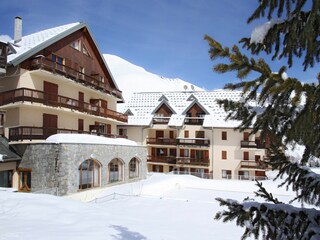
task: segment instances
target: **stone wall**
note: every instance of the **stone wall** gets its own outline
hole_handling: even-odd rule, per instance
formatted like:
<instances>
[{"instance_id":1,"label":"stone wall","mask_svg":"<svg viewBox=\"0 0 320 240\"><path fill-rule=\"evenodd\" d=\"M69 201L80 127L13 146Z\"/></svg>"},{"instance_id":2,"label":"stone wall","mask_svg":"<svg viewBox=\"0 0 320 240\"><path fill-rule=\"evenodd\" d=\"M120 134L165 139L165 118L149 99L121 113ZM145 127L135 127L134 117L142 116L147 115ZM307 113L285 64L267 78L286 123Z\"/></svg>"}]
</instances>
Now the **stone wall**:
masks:
<instances>
[{"instance_id":1,"label":"stone wall","mask_svg":"<svg viewBox=\"0 0 320 240\"><path fill-rule=\"evenodd\" d=\"M32 169L31 184L31 188L33 192L38 191L53 194L64 195L77 192L79 187L79 167L81 163L88 159L93 159L97 161L101 164L101 187L107 186L109 184L108 179L108 165L113 159L118 158L124 163L123 174L123 182L129 182L129 163L132 158L136 158L140 161L139 172L139 178L145 178L147 174L147 151L145 146L131 146L109 145L61 143L62 144L43 143L41 144L30 144L27 148L23 156L21 163L19 167Z\"/></svg>"}]
</instances>

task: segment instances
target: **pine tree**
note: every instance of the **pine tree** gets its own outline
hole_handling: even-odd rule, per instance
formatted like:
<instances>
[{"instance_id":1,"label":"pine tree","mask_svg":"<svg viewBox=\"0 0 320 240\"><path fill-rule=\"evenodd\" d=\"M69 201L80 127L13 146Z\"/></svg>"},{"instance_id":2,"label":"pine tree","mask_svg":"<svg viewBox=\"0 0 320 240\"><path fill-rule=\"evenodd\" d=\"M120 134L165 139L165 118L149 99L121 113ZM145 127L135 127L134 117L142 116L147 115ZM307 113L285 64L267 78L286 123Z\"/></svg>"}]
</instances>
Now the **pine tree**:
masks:
<instances>
[{"instance_id":1,"label":"pine tree","mask_svg":"<svg viewBox=\"0 0 320 240\"><path fill-rule=\"evenodd\" d=\"M224 88L234 90L239 88L243 91L244 101L238 102L227 100L219 100L218 102L228 113L228 119L240 120L241 124L237 129L241 131L251 129L252 134L262 130L262 136L265 140L267 136L273 140L270 149L270 159L265 163L280 171L276 179L282 179L281 186L293 189L297 193L295 198L289 203L282 203L266 190L261 183L257 182L258 191L255 192L256 196L263 197L266 202L262 203L246 199L242 202L217 198L221 206L227 206L228 210L217 212L215 219L226 221L231 221L235 220L237 225L245 228L242 239L252 236L256 238L271 239L320 239L320 211L313 208L295 207L291 205L294 200L320 208L320 176L309 169L307 165L310 160L320 157L320 85L316 83L302 83L298 79L286 76L286 66L281 67L278 71L272 71L268 64L262 59L248 58L235 44L231 49L223 46L209 36L205 36L210 48L209 53L212 60L219 58L226 59L228 63L219 63L214 66L214 72L221 73L235 71L241 82L234 84L227 84ZM244 48L249 49L253 55L263 52L273 54L273 58L287 58L289 67L293 66L293 57L304 58L303 66L305 70L319 65L320 57L320 0L260 0L258 7L249 18L248 22L264 16L267 11L267 17L270 21L262 38L258 39L250 38L241 39ZM285 154L285 149L290 145L300 144L305 146L304 154L300 160L293 163ZM260 104L259 110L250 103L254 101ZM274 15L282 20L273 20ZM317 79L320 83L320 73Z\"/></svg>"}]
</instances>

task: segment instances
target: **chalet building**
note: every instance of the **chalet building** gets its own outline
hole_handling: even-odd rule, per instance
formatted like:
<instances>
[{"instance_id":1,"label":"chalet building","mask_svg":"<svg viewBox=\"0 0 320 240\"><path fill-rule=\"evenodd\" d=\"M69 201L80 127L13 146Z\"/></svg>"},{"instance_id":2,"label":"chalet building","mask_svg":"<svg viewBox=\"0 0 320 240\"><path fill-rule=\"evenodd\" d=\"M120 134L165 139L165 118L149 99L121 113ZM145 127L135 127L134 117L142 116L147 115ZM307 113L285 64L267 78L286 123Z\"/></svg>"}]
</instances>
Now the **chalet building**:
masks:
<instances>
[{"instance_id":1,"label":"chalet building","mask_svg":"<svg viewBox=\"0 0 320 240\"><path fill-rule=\"evenodd\" d=\"M208 178L247 179L264 178L267 167L262 161L267 155L266 143L260 141L260 133L251 136L249 129L243 132L235 131L234 128L240 124L236 121L225 121L226 113L216 102L217 99L230 99L236 101L241 101L241 92L236 91L218 90L214 91L191 92L135 93L130 101L126 103L123 110L128 116L128 125L118 126L120 132L127 135L131 139L141 144L146 144L148 149L148 157L147 164L149 172L166 172L185 173Z\"/></svg>"},{"instance_id":2,"label":"chalet building","mask_svg":"<svg viewBox=\"0 0 320 240\"><path fill-rule=\"evenodd\" d=\"M94 154L89 145L83 147L86 151L79 151L72 156L67 152L74 152L69 142L68 148L53 146L45 141L48 137L57 134L86 134L102 136L110 138L127 138L124 134L119 135L117 131L117 125L127 124L127 115L116 111L117 103L124 102L122 94L115 81L86 24L79 22L56 27L22 37L22 21L20 17L15 17L14 39L4 44L0 42L0 49L6 49L0 53L0 66L2 74L0 80L0 111L5 112L4 130L3 138L9 142L10 148L14 149L22 158L20 163L7 170L13 173L13 186L23 191L36 191L59 186L61 193L66 194L80 189L103 186L116 180L121 182L129 180L133 174L137 179L145 176L144 167L146 159L145 149L140 146L126 148L126 156L123 156L121 148L113 152L111 145L105 146L112 152L106 155ZM45 179L51 179L55 179L49 185L44 185ZM78 144L74 144L74 149L81 149ZM66 161L72 162L74 166L70 167ZM61 169L64 163L68 171ZM31 154L34 149L37 155ZM61 156L69 156L65 160ZM45 169L53 165L53 169ZM2 64L4 58L7 64ZM119 177L110 177L112 174ZM68 173L73 178L68 178ZM63 176L58 174L64 172Z\"/></svg>"}]
</instances>

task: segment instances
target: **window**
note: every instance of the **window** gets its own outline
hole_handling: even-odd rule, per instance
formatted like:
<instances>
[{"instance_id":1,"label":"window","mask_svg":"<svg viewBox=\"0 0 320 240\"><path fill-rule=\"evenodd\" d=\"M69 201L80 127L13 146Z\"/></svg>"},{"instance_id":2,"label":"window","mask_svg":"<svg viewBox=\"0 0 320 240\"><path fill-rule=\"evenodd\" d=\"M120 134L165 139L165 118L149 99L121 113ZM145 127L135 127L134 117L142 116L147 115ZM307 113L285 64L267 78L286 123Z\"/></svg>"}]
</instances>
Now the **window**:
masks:
<instances>
[{"instance_id":1,"label":"window","mask_svg":"<svg viewBox=\"0 0 320 240\"><path fill-rule=\"evenodd\" d=\"M195 158L199 160L204 160L205 158L205 153L204 155L205 151L201 150L195 150Z\"/></svg>"},{"instance_id":2,"label":"window","mask_svg":"<svg viewBox=\"0 0 320 240\"><path fill-rule=\"evenodd\" d=\"M173 139L174 137L174 131L170 131L169 134L170 139Z\"/></svg>"},{"instance_id":3,"label":"window","mask_svg":"<svg viewBox=\"0 0 320 240\"><path fill-rule=\"evenodd\" d=\"M83 54L84 54L90 57L91 56L86 46L84 45L86 44L83 44L82 49Z\"/></svg>"},{"instance_id":4,"label":"window","mask_svg":"<svg viewBox=\"0 0 320 240\"><path fill-rule=\"evenodd\" d=\"M162 148L158 148L156 149L157 155L158 156L165 156L165 150L167 150Z\"/></svg>"},{"instance_id":5,"label":"window","mask_svg":"<svg viewBox=\"0 0 320 240\"><path fill-rule=\"evenodd\" d=\"M98 187L100 186L100 163L97 161L93 159L89 159L87 160L86 160L80 165L79 170L79 189L84 189Z\"/></svg>"},{"instance_id":6,"label":"window","mask_svg":"<svg viewBox=\"0 0 320 240\"><path fill-rule=\"evenodd\" d=\"M205 136L205 132L203 131L196 131L195 134L196 134L196 138L204 138Z\"/></svg>"},{"instance_id":7,"label":"window","mask_svg":"<svg viewBox=\"0 0 320 240\"><path fill-rule=\"evenodd\" d=\"M190 131L186 130L184 132L184 138L189 138L189 132Z\"/></svg>"},{"instance_id":8,"label":"window","mask_svg":"<svg viewBox=\"0 0 320 240\"><path fill-rule=\"evenodd\" d=\"M231 170L222 170L222 178L225 179L231 179L232 177L232 175Z\"/></svg>"},{"instance_id":9,"label":"window","mask_svg":"<svg viewBox=\"0 0 320 240\"><path fill-rule=\"evenodd\" d=\"M226 131L222 131L222 140L227 140L227 132Z\"/></svg>"},{"instance_id":10,"label":"window","mask_svg":"<svg viewBox=\"0 0 320 240\"><path fill-rule=\"evenodd\" d=\"M122 136L127 136L127 129L121 128L119 128L119 135Z\"/></svg>"},{"instance_id":11,"label":"window","mask_svg":"<svg viewBox=\"0 0 320 240\"><path fill-rule=\"evenodd\" d=\"M129 164L129 178L134 178L139 177L139 163L138 159L135 158L131 159L131 160Z\"/></svg>"},{"instance_id":12,"label":"window","mask_svg":"<svg viewBox=\"0 0 320 240\"><path fill-rule=\"evenodd\" d=\"M180 149L180 157L189 157L189 149Z\"/></svg>"},{"instance_id":13,"label":"window","mask_svg":"<svg viewBox=\"0 0 320 240\"><path fill-rule=\"evenodd\" d=\"M249 152L245 151L244 153L243 151L243 160L249 160Z\"/></svg>"},{"instance_id":14,"label":"window","mask_svg":"<svg viewBox=\"0 0 320 240\"><path fill-rule=\"evenodd\" d=\"M122 172L123 164L120 159L114 159L109 163L108 167L109 171L109 182L111 183L119 181L122 181Z\"/></svg>"},{"instance_id":15,"label":"window","mask_svg":"<svg viewBox=\"0 0 320 240\"><path fill-rule=\"evenodd\" d=\"M243 140L245 141L249 141L249 132L243 132Z\"/></svg>"},{"instance_id":16,"label":"window","mask_svg":"<svg viewBox=\"0 0 320 240\"><path fill-rule=\"evenodd\" d=\"M227 151L222 151L221 154L222 160L226 160L227 158Z\"/></svg>"},{"instance_id":17,"label":"window","mask_svg":"<svg viewBox=\"0 0 320 240\"><path fill-rule=\"evenodd\" d=\"M5 171L0 171L0 187L11 188L12 186L12 182L13 170L7 170Z\"/></svg>"},{"instance_id":18,"label":"window","mask_svg":"<svg viewBox=\"0 0 320 240\"><path fill-rule=\"evenodd\" d=\"M239 171L239 180L249 180L249 171Z\"/></svg>"},{"instance_id":19,"label":"window","mask_svg":"<svg viewBox=\"0 0 320 240\"><path fill-rule=\"evenodd\" d=\"M65 60L61 57L57 56L54 54L52 54L52 61L57 63L63 65L64 61Z\"/></svg>"},{"instance_id":20,"label":"window","mask_svg":"<svg viewBox=\"0 0 320 240\"><path fill-rule=\"evenodd\" d=\"M30 169L24 168L20 168L18 169L19 177L19 189L17 190L24 192L30 192L31 190L31 174L32 170Z\"/></svg>"},{"instance_id":21,"label":"window","mask_svg":"<svg viewBox=\"0 0 320 240\"><path fill-rule=\"evenodd\" d=\"M80 51L81 47L81 40L79 39L75 41L70 44L71 47L79 51Z\"/></svg>"}]
</instances>

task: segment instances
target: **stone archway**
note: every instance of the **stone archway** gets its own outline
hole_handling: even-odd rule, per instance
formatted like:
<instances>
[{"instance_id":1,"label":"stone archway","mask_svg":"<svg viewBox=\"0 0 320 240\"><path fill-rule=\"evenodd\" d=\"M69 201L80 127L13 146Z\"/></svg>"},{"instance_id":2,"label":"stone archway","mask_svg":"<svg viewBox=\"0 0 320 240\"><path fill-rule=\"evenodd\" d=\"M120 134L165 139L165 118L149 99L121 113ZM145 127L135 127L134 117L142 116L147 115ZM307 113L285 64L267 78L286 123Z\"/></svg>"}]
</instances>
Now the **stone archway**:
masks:
<instances>
[{"instance_id":1,"label":"stone archway","mask_svg":"<svg viewBox=\"0 0 320 240\"><path fill-rule=\"evenodd\" d=\"M123 181L123 175L124 163L121 159L117 158L114 158L108 165L109 184L110 183L116 182L120 182Z\"/></svg>"},{"instance_id":2,"label":"stone archway","mask_svg":"<svg viewBox=\"0 0 320 240\"><path fill-rule=\"evenodd\" d=\"M80 164L79 169L79 188L80 190L85 189L97 187L100 187L101 183L100 184L101 169L101 165L97 160L93 159L87 159Z\"/></svg>"}]
</instances>

